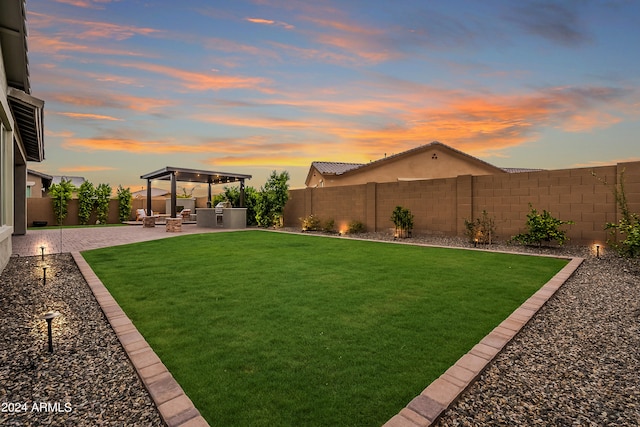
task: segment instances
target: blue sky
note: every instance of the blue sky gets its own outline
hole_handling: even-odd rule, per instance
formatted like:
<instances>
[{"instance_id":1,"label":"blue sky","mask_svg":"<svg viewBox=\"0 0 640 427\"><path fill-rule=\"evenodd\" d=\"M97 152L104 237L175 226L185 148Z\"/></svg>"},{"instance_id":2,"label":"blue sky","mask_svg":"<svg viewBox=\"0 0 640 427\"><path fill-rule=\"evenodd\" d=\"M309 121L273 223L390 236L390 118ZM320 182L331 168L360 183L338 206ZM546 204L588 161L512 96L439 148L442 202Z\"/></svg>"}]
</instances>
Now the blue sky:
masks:
<instances>
[{"instance_id":1,"label":"blue sky","mask_svg":"<svg viewBox=\"0 0 640 427\"><path fill-rule=\"evenodd\" d=\"M81 175L95 183L130 186L134 192L146 184L138 176L168 166L251 174L249 185L260 188L272 170L290 172L292 188L302 187L311 161L367 162L437 140L498 166L558 169L639 160L640 108L640 2L619 0L541 1L323 1L269 0L245 1L31 0L27 1L30 69L33 95L45 99L45 162L29 167L54 175Z\"/></svg>"}]
</instances>

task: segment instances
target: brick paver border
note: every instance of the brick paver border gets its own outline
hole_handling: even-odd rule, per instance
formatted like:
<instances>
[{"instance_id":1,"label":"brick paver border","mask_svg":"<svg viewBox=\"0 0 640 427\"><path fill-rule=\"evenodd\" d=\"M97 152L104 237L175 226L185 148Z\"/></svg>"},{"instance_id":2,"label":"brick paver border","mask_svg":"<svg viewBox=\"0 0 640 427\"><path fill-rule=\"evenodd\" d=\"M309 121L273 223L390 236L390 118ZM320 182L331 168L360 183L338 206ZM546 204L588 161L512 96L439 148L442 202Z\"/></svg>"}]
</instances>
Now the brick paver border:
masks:
<instances>
[{"instance_id":1,"label":"brick paver border","mask_svg":"<svg viewBox=\"0 0 640 427\"><path fill-rule=\"evenodd\" d=\"M383 427L428 427L473 383L508 342L512 340L538 311L573 274L585 259L571 257L568 264L444 373L403 408L400 412L385 423ZM204 427L209 426L179 385L100 280L79 252L71 252L74 259L124 348L128 356L150 394L167 426L172 427Z\"/></svg>"},{"instance_id":2,"label":"brick paver border","mask_svg":"<svg viewBox=\"0 0 640 427\"><path fill-rule=\"evenodd\" d=\"M208 427L209 425L156 354L136 328L79 252L71 252L75 261L106 316L138 374L153 400L162 418L168 427Z\"/></svg>"},{"instance_id":3,"label":"brick paver border","mask_svg":"<svg viewBox=\"0 0 640 427\"><path fill-rule=\"evenodd\" d=\"M581 258L571 258L568 264L501 323L442 375L430 384L427 388L396 415L389 420L383 427L426 427L431 425L479 376L502 349L528 322L548 300L572 275L585 259Z\"/></svg>"}]
</instances>

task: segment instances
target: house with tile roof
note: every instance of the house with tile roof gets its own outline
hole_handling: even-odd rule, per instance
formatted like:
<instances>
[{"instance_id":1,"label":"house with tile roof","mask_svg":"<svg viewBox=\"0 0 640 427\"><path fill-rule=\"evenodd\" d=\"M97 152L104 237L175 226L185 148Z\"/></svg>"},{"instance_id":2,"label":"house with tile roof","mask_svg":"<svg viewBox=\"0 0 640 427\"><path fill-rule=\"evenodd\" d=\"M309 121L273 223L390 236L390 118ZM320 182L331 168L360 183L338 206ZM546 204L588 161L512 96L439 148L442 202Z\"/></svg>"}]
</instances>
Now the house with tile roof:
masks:
<instances>
[{"instance_id":1,"label":"house with tile roof","mask_svg":"<svg viewBox=\"0 0 640 427\"><path fill-rule=\"evenodd\" d=\"M442 143L436 141L421 146L365 164L357 163L328 162L316 161L312 162L305 183L308 188L328 187L363 184L371 182L381 183L386 182L408 181L455 177L462 175L488 175L532 171L533 169L500 168Z\"/></svg>"},{"instance_id":2,"label":"house with tile roof","mask_svg":"<svg viewBox=\"0 0 640 427\"><path fill-rule=\"evenodd\" d=\"M1 0L0 5L0 273L8 262L12 252L12 235L25 234L27 229L27 161L40 162L44 160L43 126L43 115L44 101L32 96L29 73L29 63L27 53L27 34L25 0Z\"/></svg>"}]
</instances>

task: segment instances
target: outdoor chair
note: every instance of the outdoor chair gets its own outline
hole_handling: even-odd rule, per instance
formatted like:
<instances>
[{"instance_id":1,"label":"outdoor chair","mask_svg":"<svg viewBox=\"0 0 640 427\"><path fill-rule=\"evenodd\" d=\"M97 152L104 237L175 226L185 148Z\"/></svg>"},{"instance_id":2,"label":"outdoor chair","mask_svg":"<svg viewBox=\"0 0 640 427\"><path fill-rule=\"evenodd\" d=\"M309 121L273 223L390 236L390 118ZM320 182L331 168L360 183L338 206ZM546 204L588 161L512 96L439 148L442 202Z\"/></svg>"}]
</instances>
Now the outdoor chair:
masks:
<instances>
[{"instance_id":1,"label":"outdoor chair","mask_svg":"<svg viewBox=\"0 0 640 427\"><path fill-rule=\"evenodd\" d=\"M145 209L137 209L136 212L136 221L141 221L146 217L147 217ZM159 215L154 215L154 213L155 212L151 211L151 217L159 217Z\"/></svg>"}]
</instances>

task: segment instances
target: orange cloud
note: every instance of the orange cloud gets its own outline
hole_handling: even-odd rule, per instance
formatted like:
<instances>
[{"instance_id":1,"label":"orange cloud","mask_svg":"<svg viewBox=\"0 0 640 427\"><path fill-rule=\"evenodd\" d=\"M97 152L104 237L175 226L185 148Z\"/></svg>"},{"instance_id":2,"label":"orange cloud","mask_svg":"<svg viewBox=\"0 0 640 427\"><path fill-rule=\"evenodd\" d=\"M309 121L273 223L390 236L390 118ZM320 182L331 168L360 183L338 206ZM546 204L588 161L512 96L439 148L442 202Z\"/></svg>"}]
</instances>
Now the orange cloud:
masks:
<instances>
[{"instance_id":1,"label":"orange cloud","mask_svg":"<svg viewBox=\"0 0 640 427\"><path fill-rule=\"evenodd\" d=\"M300 166L302 167L310 165L309 156L299 157L283 155L246 155L242 156L228 156L212 158L204 160L204 163L215 166L233 166L237 167L242 166L261 166L265 167L284 166Z\"/></svg>"},{"instance_id":2,"label":"orange cloud","mask_svg":"<svg viewBox=\"0 0 640 427\"><path fill-rule=\"evenodd\" d=\"M101 171L116 170L116 168L103 166L70 166L68 167L64 167L57 169L61 172L65 173L70 172L74 173L83 172L94 172Z\"/></svg>"},{"instance_id":3,"label":"orange cloud","mask_svg":"<svg viewBox=\"0 0 640 427\"><path fill-rule=\"evenodd\" d=\"M53 26L59 26L64 29L58 33L65 39L72 39L89 40L104 39L122 41L130 38L134 36L148 36L162 33L162 31L154 28L130 26L98 21L88 21L62 17L34 12L29 12L29 17L30 27L37 29Z\"/></svg>"},{"instance_id":4,"label":"orange cloud","mask_svg":"<svg viewBox=\"0 0 640 427\"><path fill-rule=\"evenodd\" d=\"M102 107L136 111L143 112L153 112L166 107L177 105L179 101L145 97L141 97L130 95L114 95L96 92L92 95L75 95L67 93L45 93L47 101L54 101L81 107L94 107L98 108Z\"/></svg>"},{"instance_id":5,"label":"orange cloud","mask_svg":"<svg viewBox=\"0 0 640 427\"><path fill-rule=\"evenodd\" d=\"M99 120L116 121L122 121L123 119L118 118L111 116L95 114L87 113L62 112L61 112L52 113L72 118L87 119Z\"/></svg>"},{"instance_id":6,"label":"orange cloud","mask_svg":"<svg viewBox=\"0 0 640 427\"><path fill-rule=\"evenodd\" d=\"M286 29L292 29L296 28L292 25L285 22L265 19L259 18L245 18L246 21L253 23L267 25L273 25L285 28Z\"/></svg>"},{"instance_id":7,"label":"orange cloud","mask_svg":"<svg viewBox=\"0 0 640 427\"><path fill-rule=\"evenodd\" d=\"M256 77L246 77L226 75L200 73L166 66L148 63L118 63L114 65L132 68L163 75L176 79L182 82L182 86L187 89L196 91L230 89L237 89L239 88L266 91L265 85L269 82L265 79Z\"/></svg>"},{"instance_id":8,"label":"orange cloud","mask_svg":"<svg viewBox=\"0 0 640 427\"><path fill-rule=\"evenodd\" d=\"M62 144L63 148L76 151L117 151L133 153L153 154L196 153L209 152L211 148L201 145L194 145L178 144L166 141L148 141L126 138L93 137L95 138L70 138L65 140Z\"/></svg>"}]
</instances>

